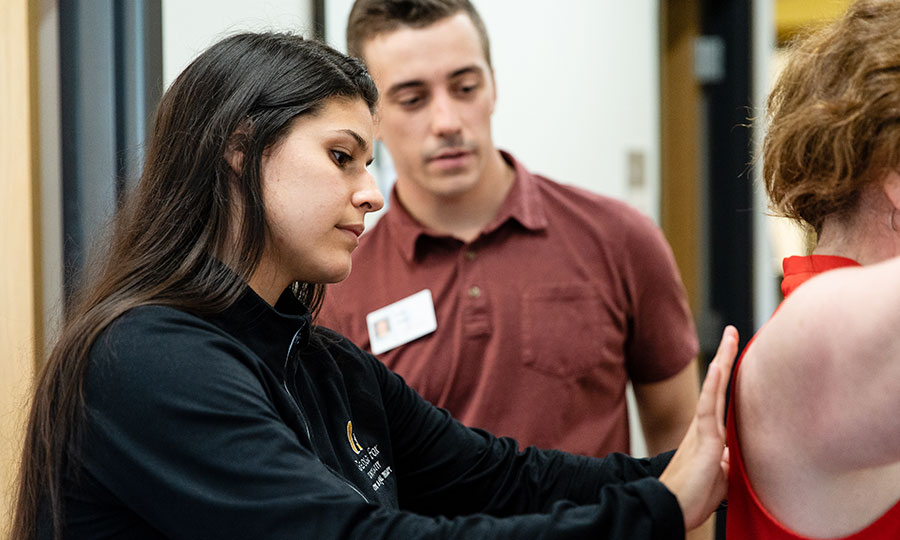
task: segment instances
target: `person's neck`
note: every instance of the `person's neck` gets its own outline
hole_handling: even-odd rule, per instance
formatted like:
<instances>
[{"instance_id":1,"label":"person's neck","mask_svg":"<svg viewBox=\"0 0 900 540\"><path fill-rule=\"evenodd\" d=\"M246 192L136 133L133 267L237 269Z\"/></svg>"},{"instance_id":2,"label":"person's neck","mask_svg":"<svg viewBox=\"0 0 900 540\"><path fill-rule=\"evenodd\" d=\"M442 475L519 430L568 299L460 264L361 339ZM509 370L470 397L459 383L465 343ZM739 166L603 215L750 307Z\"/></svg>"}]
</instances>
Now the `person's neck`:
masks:
<instances>
[{"instance_id":1,"label":"person's neck","mask_svg":"<svg viewBox=\"0 0 900 540\"><path fill-rule=\"evenodd\" d=\"M900 233L892 230L888 218L889 212L883 209L862 210L850 219L829 218L824 222L813 254L818 255L832 255L850 258L863 265L870 265L900 255Z\"/></svg>"},{"instance_id":2,"label":"person's neck","mask_svg":"<svg viewBox=\"0 0 900 540\"><path fill-rule=\"evenodd\" d=\"M440 233L446 234L468 243L476 239L483 230L497 215L515 181L515 169L504 160L499 151L494 150L492 159L488 160L482 175L473 189L454 197L438 195L419 188L413 182L404 182L402 178L397 179L397 197L409 213L423 225Z\"/></svg>"},{"instance_id":3,"label":"person's neck","mask_svg":"<svg viewBox=\"0 0 900 540\"><path fill-rule=\"evenodd\" d=\"M274 306L281 295L288 286L289 282L285 282L273 268L263 260L259 265L250 278L248 284L252 290L268 304Z\"/></svg>"}]
</instances>

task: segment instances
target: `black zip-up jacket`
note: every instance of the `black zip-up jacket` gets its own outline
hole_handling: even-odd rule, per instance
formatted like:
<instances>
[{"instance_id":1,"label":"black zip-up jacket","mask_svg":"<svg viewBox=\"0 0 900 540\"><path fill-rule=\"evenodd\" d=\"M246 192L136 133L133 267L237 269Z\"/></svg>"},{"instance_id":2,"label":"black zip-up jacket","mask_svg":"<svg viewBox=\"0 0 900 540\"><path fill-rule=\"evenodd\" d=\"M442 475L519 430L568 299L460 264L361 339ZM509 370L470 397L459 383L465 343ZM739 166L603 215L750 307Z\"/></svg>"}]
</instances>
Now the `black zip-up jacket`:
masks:
<instances>
[{"instance_id":1,"label":"black zip-up jacket","mask_svg":"<svg viewBox=\"0 0 900 540\"><path fill-rule=\"evenodd\" d=\"M496 540L511 538L672 539L684 537L683 518L675 497L656 479L671 456L640 460L614 454L602 460L531 448L519 452L514 441L465 427L425 401L376 359L329 330L312 327L306 308L286 294L274 309L248 289L235 305L219 315L204 318L159 305L136 308L119 318L98 338L92 350L85 390L87 413L77 476L65 485L65 538L282 539L480 538ZM51 524L42 520L40 537L47 538Z\"/></svg>"}]
</instances>

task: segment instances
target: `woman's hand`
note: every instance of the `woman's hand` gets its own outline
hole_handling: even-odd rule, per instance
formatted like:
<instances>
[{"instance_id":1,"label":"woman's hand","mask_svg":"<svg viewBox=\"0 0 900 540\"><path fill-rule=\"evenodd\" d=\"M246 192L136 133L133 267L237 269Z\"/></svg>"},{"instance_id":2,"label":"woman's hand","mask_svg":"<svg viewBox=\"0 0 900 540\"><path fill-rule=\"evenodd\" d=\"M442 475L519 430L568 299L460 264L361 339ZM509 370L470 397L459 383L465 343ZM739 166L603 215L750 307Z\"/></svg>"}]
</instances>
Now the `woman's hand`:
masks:
<instances>
[{"instance_id":1,"label":"woman's hand","mask_svg":"<svg viewBox=\"0 0 900 540\"><path fill-rule=\"evenodd\" d=\"M725 445L725 428L724 421L726 388L738 347L738 332L733 326L727 326L714 359L710 365L702 387L695 415L681 444L660 479L675 495L683 512L686 531L701 525L726 496L729 465L728 449Z\"/></svg>"}]
</instances>

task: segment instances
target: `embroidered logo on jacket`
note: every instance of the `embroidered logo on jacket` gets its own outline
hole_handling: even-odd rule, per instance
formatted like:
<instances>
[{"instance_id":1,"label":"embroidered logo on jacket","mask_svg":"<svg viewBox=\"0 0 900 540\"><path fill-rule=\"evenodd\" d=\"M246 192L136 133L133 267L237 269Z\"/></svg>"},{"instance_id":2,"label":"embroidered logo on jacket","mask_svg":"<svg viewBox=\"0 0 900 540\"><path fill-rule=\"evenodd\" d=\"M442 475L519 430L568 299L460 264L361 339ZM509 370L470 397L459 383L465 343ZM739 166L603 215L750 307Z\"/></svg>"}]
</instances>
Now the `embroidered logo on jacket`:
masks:
<instances>
[{"instance_id":1,"label":"embroidered logo on jacket","mask_svg":"<svg viewBox=\"0 0 900 540\"><path fill-rule=\"evenodd\" d=\"M372 482L371 486L372 490L377 492L384 484L393 471L391 466L384 466L379 458L380 452L377 444L364 448L358 441L353 432L352 421L348 421L346 429L348 441L351 448L358 457L354 461L359 471L365 474Z\"/></svg>"},{"instance_id":2,"label":"embroidered logo on jacket","mask_svg":"<svg viewBox=\"0 0 900 540\"><path fill-rule=\"evenodd\" d=\"M352 421L348 421L347 426L347 433L348 441L353 451L357 455L361 453L363 449L357 440L353 432Z\"/></svg>"}]
</instances>

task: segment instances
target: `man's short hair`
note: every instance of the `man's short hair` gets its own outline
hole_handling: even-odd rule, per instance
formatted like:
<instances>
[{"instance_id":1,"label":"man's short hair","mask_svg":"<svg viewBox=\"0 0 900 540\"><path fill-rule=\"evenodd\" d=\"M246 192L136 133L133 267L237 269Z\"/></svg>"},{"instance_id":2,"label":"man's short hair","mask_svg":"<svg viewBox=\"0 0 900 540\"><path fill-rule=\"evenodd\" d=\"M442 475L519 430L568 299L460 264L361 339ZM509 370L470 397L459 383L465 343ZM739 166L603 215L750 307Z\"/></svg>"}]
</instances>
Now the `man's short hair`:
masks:
<instances>
[{"instance_id":1,"label":"man's short hair","mask_svg":"<svg viewBox=\"0 0 900 540\"><path fill-rule=\"evenodd\" d=\"M473 23L480 37L485 58L490 67L491 63L489 40L485 25L478 12L469 0L357 0L354 4L348 19L346 34L348 55L363 59L363 46L369 40L380 34L394 31L401 27L422 28L461 12L466 13Z\"/></svg>"}]
</instances>

